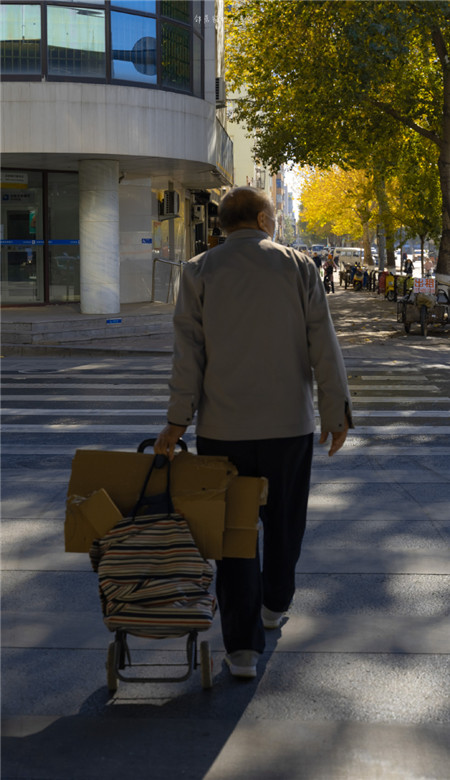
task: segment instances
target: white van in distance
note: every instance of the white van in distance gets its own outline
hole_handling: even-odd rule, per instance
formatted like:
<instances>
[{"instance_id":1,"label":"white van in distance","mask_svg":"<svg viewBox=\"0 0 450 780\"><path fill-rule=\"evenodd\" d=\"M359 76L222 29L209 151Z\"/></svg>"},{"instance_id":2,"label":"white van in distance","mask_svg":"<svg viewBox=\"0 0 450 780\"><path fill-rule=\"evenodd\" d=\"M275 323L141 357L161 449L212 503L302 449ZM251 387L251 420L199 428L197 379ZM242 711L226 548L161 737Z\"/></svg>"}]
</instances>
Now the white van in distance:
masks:
<instances>
[{"instance_id":1,"label":"white van in distance","mask_svg":"<svg viewBox=\"0 0 450 780\"><path fill-rule=\"evenodd\" d=\"M333 259L338 264L341 271L344 271L346 265L354 265L356 262L362 266L364 258L364 250L357 247L335 247L333 254Z\"/></svg>"}]
</instances>

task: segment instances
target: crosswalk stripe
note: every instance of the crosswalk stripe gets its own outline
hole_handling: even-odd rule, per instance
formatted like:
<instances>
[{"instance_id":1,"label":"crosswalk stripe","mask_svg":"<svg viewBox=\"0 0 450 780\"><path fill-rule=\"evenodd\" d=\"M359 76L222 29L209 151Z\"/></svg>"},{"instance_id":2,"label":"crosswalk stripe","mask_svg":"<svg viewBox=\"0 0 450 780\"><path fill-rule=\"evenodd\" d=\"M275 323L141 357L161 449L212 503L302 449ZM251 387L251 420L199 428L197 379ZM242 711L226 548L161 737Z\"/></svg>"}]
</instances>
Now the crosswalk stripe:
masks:
<instances>
[{"instance_id":1,"label":"crosswalk stripe","mask_svg":"<svg viewBox=\"0 0 450 780\"><path fill-rule=\"evenodd\" d=\"M65 445L41 445L33 446L32 451L29 445L11 444L5 443L2 447L2 455L14 455L20 457L42 455L73 455L75 447L74 443L70 442ZM377 457L389 456L391 457L405 455L405 446L396 447L394 442L387 445L370 444L370 456ZM353 456L355 451L368 449L363 438L357 438L355 431L351 439L347 441L346 446L340 450L339 457L346 456ZM442 446L430 447L420 444L420 456L424 458L434 455L446 458L450 457L450 447ZM108 445L108 449L119 451L136 451L136 446L130 446L122 444L113 443ZM321 448L317 446L315 450L315 459L323 459L328 462L328 452L326 447ZM87 444L83 443L76 446L82 449L101 449L98 444ZM188 437L195 431L192 425L184 436ZM146 438L149 429L147 427L142 438ZM152 438L151 432L148 438ZM158 427L157 432L162 429ZM320 431L316 431L317 436Z\"/></svg>"},{"instance_id":2,"label":"crosswalk stripe","mask_svg":"<svg viewBox=\"0 0 450 780\"><path fill-rule=\"evenodd\" d=\"M159 384L145 384L147 383L137 384L124 383L109 385L110 390L134 390L139 389L147 391L159 390L163 390L167 389L167 382L162 382ZM63 385L57 385L53 388L60 392L64 390L85 389L101 389L104 391L105 387L101 382L95 383L68 383ZM3 390L42 389L48 389L50 382L42 383L28 383L21 382L17 383L3 383Z\"/></svg>"},{"instance_id":3,"label":"crosswalk stripe","mask_svg":"<svg viewBox=\"0 0 450 780\"><path fill-rule=\"evenodd\" d=\"M355 435L390 435L394 436L407 435L422 435L431 434L435 435L450 434L450 426L445 426L397 425L393 424L384 426L359 426L349 431L349 436Z\"/></svg>"},{"instance_id":4,"label":"crosswalk stripe","mask_svg":"<svg viewBox=\"0 0 450 780\"><path fill-rule=\"evenodd\" d=\"M22 433L26 434L33 433L59 433L63 432L74 433L107 433L112 432L135 433L139 433L141 439L149 435L157 434L161 431L162 423L155 425L140 424L142 425L118 425L114 424L106 425L88 424L66 423L48 423L50 424L10 425L1 426L4 433Z\"/></svg>"},{"instance_id":5,"label":"crosswalk stripe","mask_svg":"<svg viewBox=\"0 0 450 780\"><path fill-rule=\"evenodd\" d=\"M421 385L413 383L411 387L410 382L398 385L380 384L349 384L349 389L351 390L387 390L391 391L406 390L411 389L412 393L418 390L425 390L428 392L439 392L439 387L432 385Z\"/></svg>"},{"instance_id":6,"label":"crosswalk stripe","mask_svg":"<svg viewBox=\"0 0 450 780\"><path fill-rule=\"evenodd\" d=\"M4 433L22 433L26 434L39 432L54 433L66 432L71 433L81 433L116 432L120 431L125 433L136 432L147 434L161 431L161 425L150 425L144 424L138 425L124 424L120 425L116 424L103 425L99 424L67 423L56 422L45 424L7 424L1 427ZM450 435L450 426L416 425L395 425L362 426L349 430L349 436L370 435L390 435L395 437L400 436L423 435L427 434L436 435Z\"/></svg>"},{"instance_id":7,"label":"crosswalk stripe","mask_svg":"<svg viewBox=\"0 0 450 780\"><path fill-rule=\"evenodd\" d=\"M436 386L428 384L419 384L409 381L405 377L405 382L400 384L393 385L389 384L367 384L364 382L353 383L349 382L349 389L356 389L363 387L370 389L387 389L404 390L410 387L413 390L439 390ZM36 389L48 386L50 382L53 384L55 377L51 376L47 382L29 382L26 377L3 377L2 385L6 388L10 388L24 386ZM124 383L122 378L122 383L113 382L111 386L124 388L133 387L145 387L149 389L158 389L162 386L167 386L170 380L170 376L161 378L158 382L153 381L149 382L146 377L142 377L143 381L138 384ZM96 382L81 382L67 381L75 378L73 377L57 377L65 381L57 383L58 389L73 388L73 387L87 389L105 385L100 376ZM396 377L397 382L400 377Z\"/></svg>"},{"instance_id":8,"label":"crosswalk stripe","mask_svg":"<svg viewBox=\"0 0 450 780\"><path fill-rule=\"evenodd\" d=\"M139 373L125 372L119 368L117 372L109 374L97 373L91 373L87 370L77 369L77 373L71 370L55 371L50 370L48 371L29 371L7 372L3 371L2 375L4 380L8 380L23 382L29 378L34 379L43 379L48 377L48 381L74 379L94 379L102 381L107 379L114 380L119 376L123 374L130 379L141 379L147 381L168 381L171 375L170 371L153 374L143 371Z\"/></svg>"},{"instance_id":9,"label":"crosswalk stripe","mask_svg":"<svg viewBox=\"0 0 450 780\"><path fill-rule=\"evenodd\" d=\"M133 408L129 409L114 409L116 408L106 409L102 407L96 409L92 408L88 409L63 409L59 408L55 409L32 409L28 408L14 409L6 409L2 410L2 415L7 416L66 416L68 415L75 416L160 416L168 414L166 409L154 409L150 408L140 409Z\"/></svg>"},{"instance_id":10,"label":"crosswalk stripe","mask_svg":"<svg viewBox=\"0 0 450 780\"><path fill-rule=\"evenodd\" d=\"M353 412L353 417L364 417L369 416L372 418L377 417L414 418L412 417L421 418L438 418L442 417L450 419L450 412L447 410L384 410L362 410L360 409Z\"/></svg>"},{"instance_id":11,"label":"crosswalk stripe","mask_svg":"<svg viewBox=\"0 0 450 780\"><path fill-rule=\"evenodd\" d=\"M77 416L156 416L167 414L167 409L154 409L150 407L143 409L130 408L126 409L122 409L112 408L108 409L104 407L86 409L74 408L33 409L28 408L9 408L1 410L3 416L64 416L70 415ZM450 413L446 410L368 410L360 409L353 412L353 417L370 417L397 418L401 417L418 418L433 418L448 417L450 420Z\"/></svg>"},{"instance_id":12,"label":"crosswalk stripe","mask_svg":"<svg viewBox=\"0 0 450 780\"><path fill-rule=\"evenodd\" d=\"M29 401L33 403L56 402L71 402L76 401L82 403L108 402L109 403L138 403L142 402L151 403L169 403L170 395L154 395L146 392L141 395L115 395L111 393L106 395L102 394L94 395L64 395L59 393L44 395L20 395L12 394L3 396L2 400L5 405L8 401L21 402ZM353 405L361 403L368 404L378 404L382 403L389 404L436 404L437 399L443 403L450 403L450 398L446 397L432 398L424 398L421 396L400 396L402 397L368 396L362 393L357 396L351 396L352 403Z\"/></svg>"},{"instance_id":13,"label":"crosswalk stripe","mask_svg":"<svg viewBox=\"0 0 450 780\"><path fill-rule=\"evenodd\" d=\"M11 394L11 396L3 396L3 403L9 400L18 401L47 402L62 402L66 401L91 402L126 402L131 403L136 402L167 403L170 396L154 395L147 393L140 395L124 395L116 396L112 394L102 395L63 395L59 393L58 394L40 395L19 395Z\"/></svg>"},{"instance_id":14,"label":"crosswalk stripe","mask_svg":"<svg viewBox=\"0 0 450 780\"><path fill-rule=\"evenodd\" d=\"M361 394L358 396L351 396L351 400L353 405L360 403L369 404L375 403L382 404L409 404L413 403L418 404L436 404L436 401L450 403L450 398L444 397L424 398L421 396L401 396L403 397L368 396Z\"/></svg>"},{"instance_id":15,"label":"crosswalk stripe","mask_svg":"<svg viewBox=\"0 0 450 780\"><path fill-rule=\"evenodd\" d=\"M416 381L422 381L421 373L421 369L409 367L399 367L394 370L388 370L383 373L360 373L357 371L348 371L348 380L357 379L365 381L378 380L385 380L391 376L397 379ZM397 374L401 374L401 376L397 376Z\"/></svg>"}]
</instances>

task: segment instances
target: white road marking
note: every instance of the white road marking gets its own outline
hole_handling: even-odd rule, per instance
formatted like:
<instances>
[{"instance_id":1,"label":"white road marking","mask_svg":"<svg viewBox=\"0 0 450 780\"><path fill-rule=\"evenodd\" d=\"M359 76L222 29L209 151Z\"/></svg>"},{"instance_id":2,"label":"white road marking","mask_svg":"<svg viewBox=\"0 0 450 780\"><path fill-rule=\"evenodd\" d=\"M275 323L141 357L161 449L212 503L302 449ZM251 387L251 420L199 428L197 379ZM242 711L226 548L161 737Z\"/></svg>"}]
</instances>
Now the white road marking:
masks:
<instances>
[{"instance_id":1,"label":"white road marking","mask_svg":"<svg viewBox=\"0 0 450 780\"><path fill-rule=\"evenodd\" d=\"M9 424L2 426L3 432L20 434L47 433L107 433L112 432L133 433L137 432L144 436L150 436L161 431L161 425L140 425L116 424L104 425L98 424L68 423L54 422L56 423L42 424ZM450 436L450 426L398 425L392 424L384 426L361 426L349 431L349 437L366 435L383 436L389 435L395 437L399 436L424 435L445 435Z\"/></svg>"}]
</instances>

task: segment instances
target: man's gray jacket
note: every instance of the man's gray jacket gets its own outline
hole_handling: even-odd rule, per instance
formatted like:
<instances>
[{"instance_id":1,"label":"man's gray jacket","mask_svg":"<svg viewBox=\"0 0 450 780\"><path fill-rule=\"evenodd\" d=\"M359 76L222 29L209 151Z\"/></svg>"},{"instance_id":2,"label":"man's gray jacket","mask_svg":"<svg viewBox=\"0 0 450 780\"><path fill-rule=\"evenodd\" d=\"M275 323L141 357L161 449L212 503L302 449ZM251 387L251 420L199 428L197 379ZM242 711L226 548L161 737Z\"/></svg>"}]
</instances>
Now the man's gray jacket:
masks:
<instances>
[{"instance_id":1,"label":"man's gray jacket","mask_svg":"<svg viewBox=\"0 0 450 780\"><path fill-rule=\"evenodd\" d=\"M270 240L265 232L254 229L242 229L231 233L224 243L195 257L184 267L174 318L175 338L168 421L178 425L189 425L198 411L197 432L200 436L222 440L246 440L300 436L314 431L313 372L318 386L318 400L322 431L339 432L344 430L346 414L351 426L351 405L344 364L329 312L323 285L315 264L306 256Z\"/></svg>"}]
</instances>

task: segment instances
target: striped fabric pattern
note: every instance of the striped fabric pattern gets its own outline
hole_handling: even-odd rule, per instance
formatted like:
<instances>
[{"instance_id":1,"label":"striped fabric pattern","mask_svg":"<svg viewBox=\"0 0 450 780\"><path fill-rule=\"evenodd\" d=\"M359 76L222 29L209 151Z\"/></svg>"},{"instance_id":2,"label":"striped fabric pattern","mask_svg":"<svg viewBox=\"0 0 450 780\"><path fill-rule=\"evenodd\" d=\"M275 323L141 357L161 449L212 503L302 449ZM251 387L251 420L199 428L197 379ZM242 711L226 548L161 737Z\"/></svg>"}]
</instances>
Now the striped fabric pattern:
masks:
<instances>
[{"instance_id":1,"label":"striped fabric pattern","mask_svg":"<svg viewBox=\"0 0 450 780\"><path fill-rule=\"evenodd\" d=\"M98 572L100 595L105 624L112 632L121 629L131 634L154 638L181 636L193 630L202 631L210 627L216 607L215 599L208 591L213 575L212 567L202 557L195 544L187 523L181 515L171 514L160 514L125 518L101 539L95 540L89 553L94 570Z\"/></svg>"}]
</instances>

